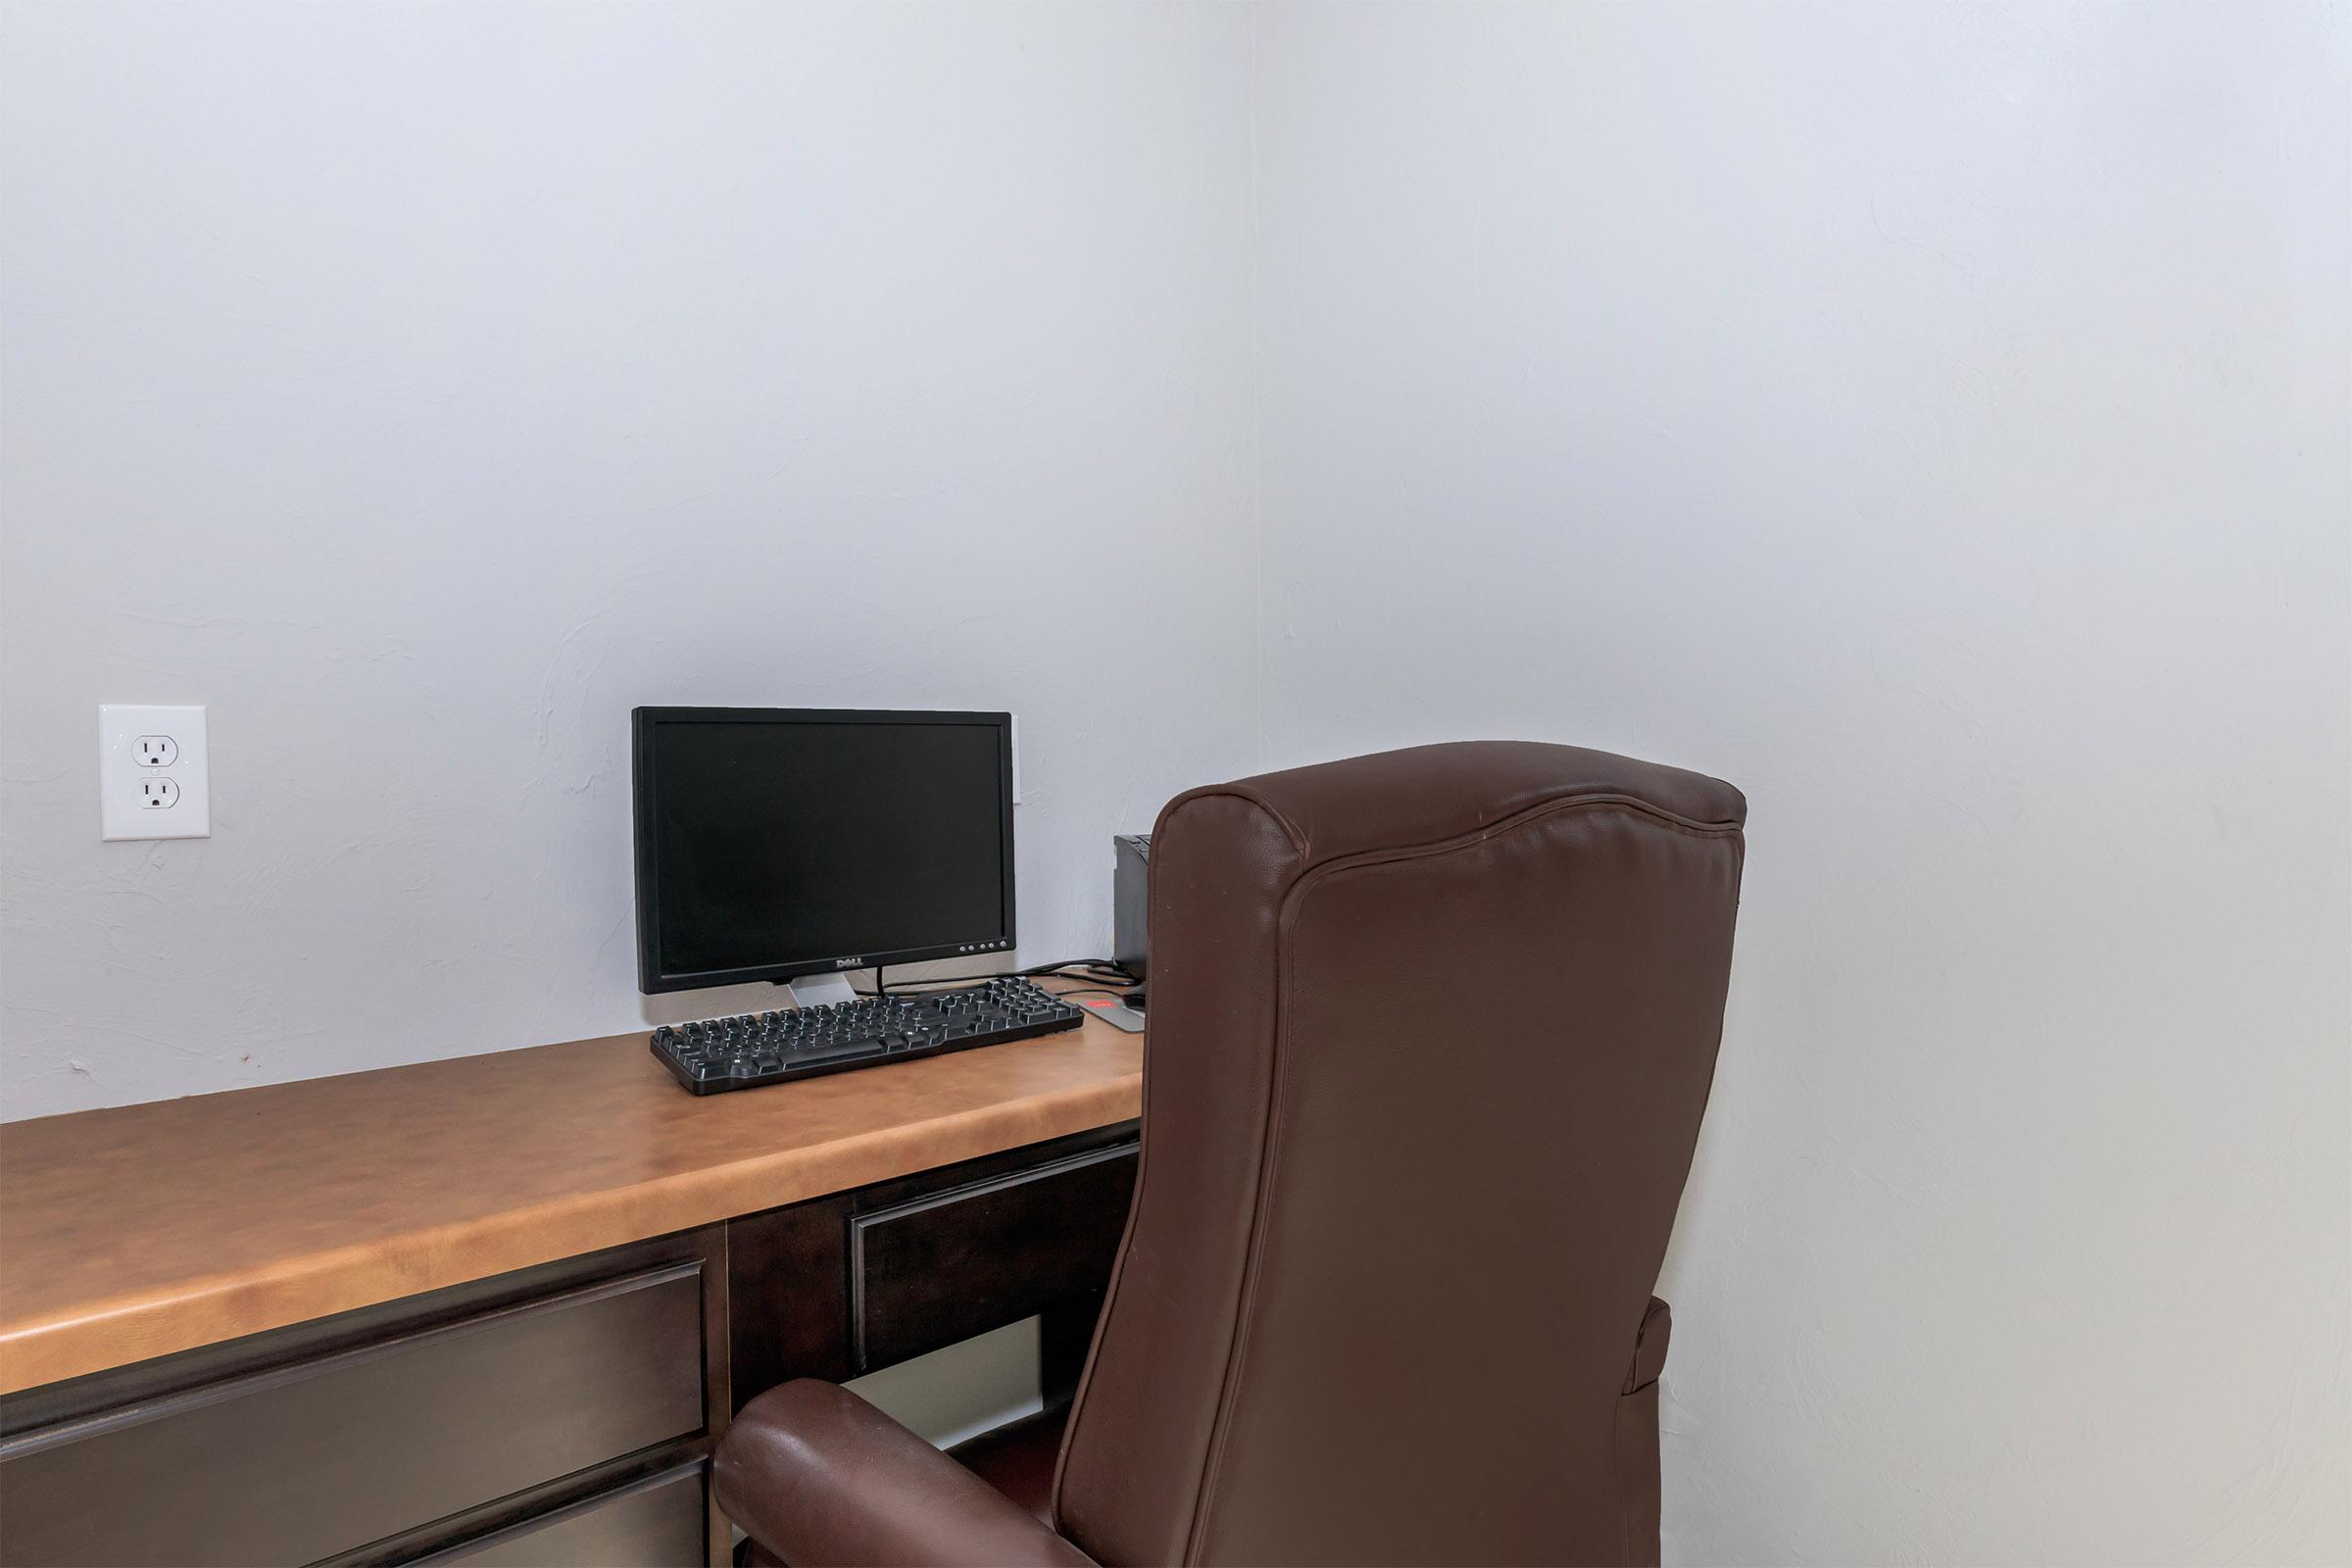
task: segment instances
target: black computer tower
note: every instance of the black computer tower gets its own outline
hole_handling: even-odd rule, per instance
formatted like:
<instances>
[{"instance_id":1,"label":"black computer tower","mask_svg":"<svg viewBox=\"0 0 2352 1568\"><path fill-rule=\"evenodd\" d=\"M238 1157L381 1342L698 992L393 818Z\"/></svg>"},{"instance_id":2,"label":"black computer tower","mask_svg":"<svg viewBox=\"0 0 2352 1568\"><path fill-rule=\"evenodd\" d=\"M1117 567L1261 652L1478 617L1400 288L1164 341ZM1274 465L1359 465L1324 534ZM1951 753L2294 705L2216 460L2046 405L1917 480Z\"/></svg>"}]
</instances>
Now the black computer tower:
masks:
<instances>
[{"instance_id":1,"label":"black computer tower","mask_svg":"<svg viewBox=\"0 0 2352 1568\"><path fill-rule=\"evenodd\" d=\"M1114 961L1140 979L1146 976L1148 954L1148 877L1150 835L1114 835L1114 922L1112 955Z\"/></svg>"}]
</instances>

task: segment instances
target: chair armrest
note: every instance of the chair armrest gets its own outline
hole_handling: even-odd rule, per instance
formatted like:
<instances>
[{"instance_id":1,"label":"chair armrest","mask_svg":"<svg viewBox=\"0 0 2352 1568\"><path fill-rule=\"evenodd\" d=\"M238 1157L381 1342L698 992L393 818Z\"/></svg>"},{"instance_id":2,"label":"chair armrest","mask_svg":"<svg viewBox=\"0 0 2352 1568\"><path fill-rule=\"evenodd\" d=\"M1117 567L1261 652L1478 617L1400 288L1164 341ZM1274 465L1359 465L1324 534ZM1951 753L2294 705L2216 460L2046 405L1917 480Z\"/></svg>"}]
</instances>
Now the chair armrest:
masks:
<instances>
[{"instance_id":1,"label":"chair armrest","mask_svg":"<svg viewBox=\"0 0 2352 1568\"><path fill-rule=\"evenodd\" d=\"M714 1453L714 1489L719 1507L768 1552L799 1568L838 1565L1006 1564L1053 1568L1092 1568L1092 1560L968 1470L850 1392L830 1383L799 1379L760 1395L736 1416Z\"/></svg>"}]
</instances>

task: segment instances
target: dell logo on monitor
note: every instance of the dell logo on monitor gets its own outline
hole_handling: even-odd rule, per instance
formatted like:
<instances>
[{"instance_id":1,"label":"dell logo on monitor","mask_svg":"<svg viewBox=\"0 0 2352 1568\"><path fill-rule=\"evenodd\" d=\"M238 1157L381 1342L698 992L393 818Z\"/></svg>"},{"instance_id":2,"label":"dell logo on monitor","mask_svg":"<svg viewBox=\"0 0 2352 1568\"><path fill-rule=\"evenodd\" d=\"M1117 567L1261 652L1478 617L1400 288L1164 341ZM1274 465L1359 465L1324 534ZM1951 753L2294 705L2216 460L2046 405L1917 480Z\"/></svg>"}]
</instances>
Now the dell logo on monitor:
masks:
<instances>
[{"instance_id":1,"label":"dell logo on monitor","mask_svg":"<svg viewBox=\"0 0 2352 1568\"><path fill-rule=\"evenodd\" d=\"M840 957L835 960L836 969L853 969L865 966L863 958L858 956Z\"/></svg>"}]
</instances>

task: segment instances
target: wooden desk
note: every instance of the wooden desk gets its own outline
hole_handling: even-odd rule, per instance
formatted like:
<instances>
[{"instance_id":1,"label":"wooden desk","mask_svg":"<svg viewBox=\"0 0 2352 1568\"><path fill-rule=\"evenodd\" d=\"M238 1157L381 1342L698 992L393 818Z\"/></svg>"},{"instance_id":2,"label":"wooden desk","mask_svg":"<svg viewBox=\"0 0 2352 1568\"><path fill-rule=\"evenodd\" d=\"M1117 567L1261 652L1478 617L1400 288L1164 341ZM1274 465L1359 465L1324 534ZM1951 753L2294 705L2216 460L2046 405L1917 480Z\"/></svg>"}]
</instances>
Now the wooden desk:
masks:
<instances>
[{"instance_id":1,"label":"wooden desk","mask_svg":"<svg viewBox=\"0 0 2352 1568\"><path fill-rule=\"evenodd\" d=\"M0 1561L387 1561L667 1560L681 1530L721 1552L726 1531L705 1498L703 1461L735 1406L783 1376L851 1376L1044 1309L1056 1377L1090 1326L1132 1179L1142 1042L1092 1020L1080 1031L789 1085L699 1099L679 1091L632 1035L0 1125Z\"/></svg>"}]
</instances>

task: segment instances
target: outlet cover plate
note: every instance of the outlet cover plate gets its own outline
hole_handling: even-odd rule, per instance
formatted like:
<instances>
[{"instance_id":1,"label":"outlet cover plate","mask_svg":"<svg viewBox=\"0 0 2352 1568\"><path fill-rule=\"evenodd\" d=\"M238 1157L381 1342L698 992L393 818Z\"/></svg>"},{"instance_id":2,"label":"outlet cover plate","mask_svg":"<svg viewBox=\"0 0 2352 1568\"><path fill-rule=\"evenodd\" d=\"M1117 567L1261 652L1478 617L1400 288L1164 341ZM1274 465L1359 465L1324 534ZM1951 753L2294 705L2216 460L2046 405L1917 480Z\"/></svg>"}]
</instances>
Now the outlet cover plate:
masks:
<instances>
[{"instance_id":1,"label":"outlet cover plate","mask_svg":"<svg viewBox=\"0 0 2352 1568\"><path fill-rule=\"evenodd\" d=\"M99 711L99 775L103 841L209 838L209 772L205 707L102 705ZM170 739L174 757L168 765L145 765L140 760L142 741L154 742L159 737ZM153 803L172 794L144 787L167 781L176 787L176 797L167 806Z\"/></svg>"}]
</instances>

